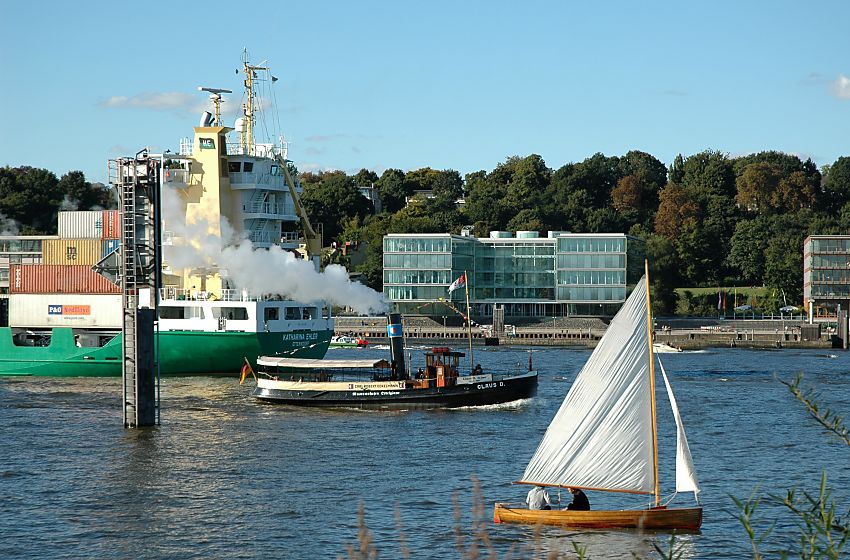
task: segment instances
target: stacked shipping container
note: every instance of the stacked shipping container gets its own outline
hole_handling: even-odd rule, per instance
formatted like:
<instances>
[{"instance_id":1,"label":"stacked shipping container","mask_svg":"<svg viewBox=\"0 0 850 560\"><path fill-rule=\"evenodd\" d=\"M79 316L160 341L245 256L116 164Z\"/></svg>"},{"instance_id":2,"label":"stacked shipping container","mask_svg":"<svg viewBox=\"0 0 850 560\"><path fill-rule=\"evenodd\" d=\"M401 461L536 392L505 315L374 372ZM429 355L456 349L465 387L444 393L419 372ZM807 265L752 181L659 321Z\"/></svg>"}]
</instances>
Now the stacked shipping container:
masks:
<instances>
[{"instance_id":1,"label":"stacked shipping container","mask_svg":"<svg viewBox=\"0 0 850 560\"><path fill-rule=\"evenodd\" d=\"M121 215L119 210L106 210L102 211L60 211L58 218L58 234L60 238L69 239L119 239L121 235Z\"/></svg>"},{"instance_id":2,"label":"stacked shipping container","mask_svg":"<svg viewBox=\"0 0 850 560\"><path fill-rule=\"evenodd\" d=\"M62 238L53 240L46 240L42 242L43 265L92 265L96 263L102 258L104 241L100 239L67 239Z\"/></svg>"},{"instance_id":3,"label":"stacked shipping container","mask_svg":"<svg viewBox=\"0 0 850 560\"><path fill-rule=\"evenodd\" d=\"M120 293L120 288L99 274L95 272L87 265L10 265L10 293L49 294L115 294Z\"/></svg>"}]
</instances>

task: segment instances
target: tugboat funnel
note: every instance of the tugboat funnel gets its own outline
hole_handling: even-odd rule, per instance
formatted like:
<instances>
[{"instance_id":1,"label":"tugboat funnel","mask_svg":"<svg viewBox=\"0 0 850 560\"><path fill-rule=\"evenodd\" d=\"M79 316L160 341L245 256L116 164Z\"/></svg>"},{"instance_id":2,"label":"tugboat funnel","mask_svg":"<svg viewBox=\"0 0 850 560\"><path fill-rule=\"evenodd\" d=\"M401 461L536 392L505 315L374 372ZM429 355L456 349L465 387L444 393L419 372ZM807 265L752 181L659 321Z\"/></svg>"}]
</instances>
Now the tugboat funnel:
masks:
<instances>
[{"instance_id":1,"label":"tugboat funnel","mask_svg":"<svg viewBox=\"0 0 850 560\"><path fill-rule=\"evenodd\" d=\"M407 379L404 355L404 344L401 313L390 313L388 316L388 322L387 331L390 343L391 359L395 365L395 369L394 373L397 379Z\"/></svg>"}]
</instances>

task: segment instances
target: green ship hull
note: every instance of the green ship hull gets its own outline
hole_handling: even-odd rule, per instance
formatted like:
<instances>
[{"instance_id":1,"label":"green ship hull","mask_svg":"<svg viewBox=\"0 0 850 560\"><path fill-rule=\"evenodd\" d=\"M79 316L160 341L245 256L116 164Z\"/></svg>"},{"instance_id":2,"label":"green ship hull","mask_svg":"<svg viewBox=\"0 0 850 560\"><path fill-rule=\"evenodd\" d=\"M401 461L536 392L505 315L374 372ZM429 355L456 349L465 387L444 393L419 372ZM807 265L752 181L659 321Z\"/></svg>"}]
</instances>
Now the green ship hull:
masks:
<instances>
[{"instance_id":1,"label":"green ship hull","mask_svg":"<svg viewBox=\"0 0 850 560\"><path fill-rule=\"evenodd\" d=\"M160 374L169 376L192 375L238 375L246 357L256 368L256 358L262 355L320 359L324 357L333 334L333 330L281 332L229 332L167 331L159 333ZM0 330L0 375L11 376L98 377L121 376L122 336L117 336L101 347L76 347L72 328L54 327L49 346L20 346L13 344L12 329L3 326Z\"/></svg>"}]
</instances>

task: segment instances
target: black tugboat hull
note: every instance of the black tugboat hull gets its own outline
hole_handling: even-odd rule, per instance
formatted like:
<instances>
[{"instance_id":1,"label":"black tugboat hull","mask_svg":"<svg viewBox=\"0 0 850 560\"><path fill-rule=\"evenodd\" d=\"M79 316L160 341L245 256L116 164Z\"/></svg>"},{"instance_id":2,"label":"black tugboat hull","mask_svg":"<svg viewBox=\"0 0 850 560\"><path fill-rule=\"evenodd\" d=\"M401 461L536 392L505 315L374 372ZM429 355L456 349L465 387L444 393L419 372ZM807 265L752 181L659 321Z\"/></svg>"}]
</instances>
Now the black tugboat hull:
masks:
<instances>
[{"instance_id":1,"label":"black tugboat hull","mask_svg":"<svg viewBox=\"0 0 850 560\"><path fill-rule=\"evenodd\" d=\"M498 404L533 397L536 393L538 377L535 373L506 379L480 383L460 384L452 387L383 389L379 390L349 391L319 391L278 389L258 386L252 394L263 402L304 406L397 409L428 408L452 408Z\"/></svg>"}]
</instances>

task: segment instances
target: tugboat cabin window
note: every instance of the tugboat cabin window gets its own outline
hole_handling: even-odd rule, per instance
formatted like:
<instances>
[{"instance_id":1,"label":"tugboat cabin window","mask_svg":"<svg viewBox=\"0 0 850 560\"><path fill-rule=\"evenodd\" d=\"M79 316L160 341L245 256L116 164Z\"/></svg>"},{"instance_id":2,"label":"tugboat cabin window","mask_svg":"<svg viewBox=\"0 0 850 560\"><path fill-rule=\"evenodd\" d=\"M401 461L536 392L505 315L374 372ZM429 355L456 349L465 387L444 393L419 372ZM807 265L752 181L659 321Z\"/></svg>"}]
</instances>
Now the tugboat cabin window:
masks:
<instances>
[{"instance_id":1,"label":"tugboat cabin window","mask_svg":"<svg viewBox=\"0 0 850 560\"><path fill-rule=\"evenodd\" d=\"M297 320L301 319L301 308L297 307L286 307L285 318L287 320Z\"/></svg>"},{"instance_id":2,"label":"tugboat cabin window","mask_svg":"<svg viewBox=\"0 0 850 560\"><path fill-rule=\"evenodd\" d=\"M203 308L196 306L160 306L160 319L180 319L203 318Z\"/></svg>"},{"instance_id":3,"label":"tugboat cabin window","mask_svg":"<svg viewBox=\"0 0 850 560\"><path fill-rule=\"evenodd\" d=\"M229 173L237 173L241 172L241 167L242 163L238 161L231 161L229 162L228 163L228 169Z\"/></svg>"},{"instance_id":4,"label":"tugboat cabin window","mask_svg":"<svg viewBox=\"0 0 850 560\"><path fill-rule=\"evenodd\" d=\"M244 162L243 167L243 171L247 173L254 171L253 170L253 162Z\"/></svg>"},{"instance_id":5,"label":"tugboat cabin window","mask_svg":"<svg viewBox=\"0 0 850 560\"><path fill-rule=\"evenodd\" d=\"M216 319L223 317L229 320L248 320L248 312L246 307L212 307L213 315Z\"/></svg>"},{"instance_id":6,"label":"tugboat cabin window","mask_svg":"<svg viewBox=\"0 0 850 560\"><path fill-rule=\"evenodd\" d=\"M275 307L269 307L264 309L264 321L276 320L280 319L279 318L279 308Z\"/></svg>"}]
</instances>

